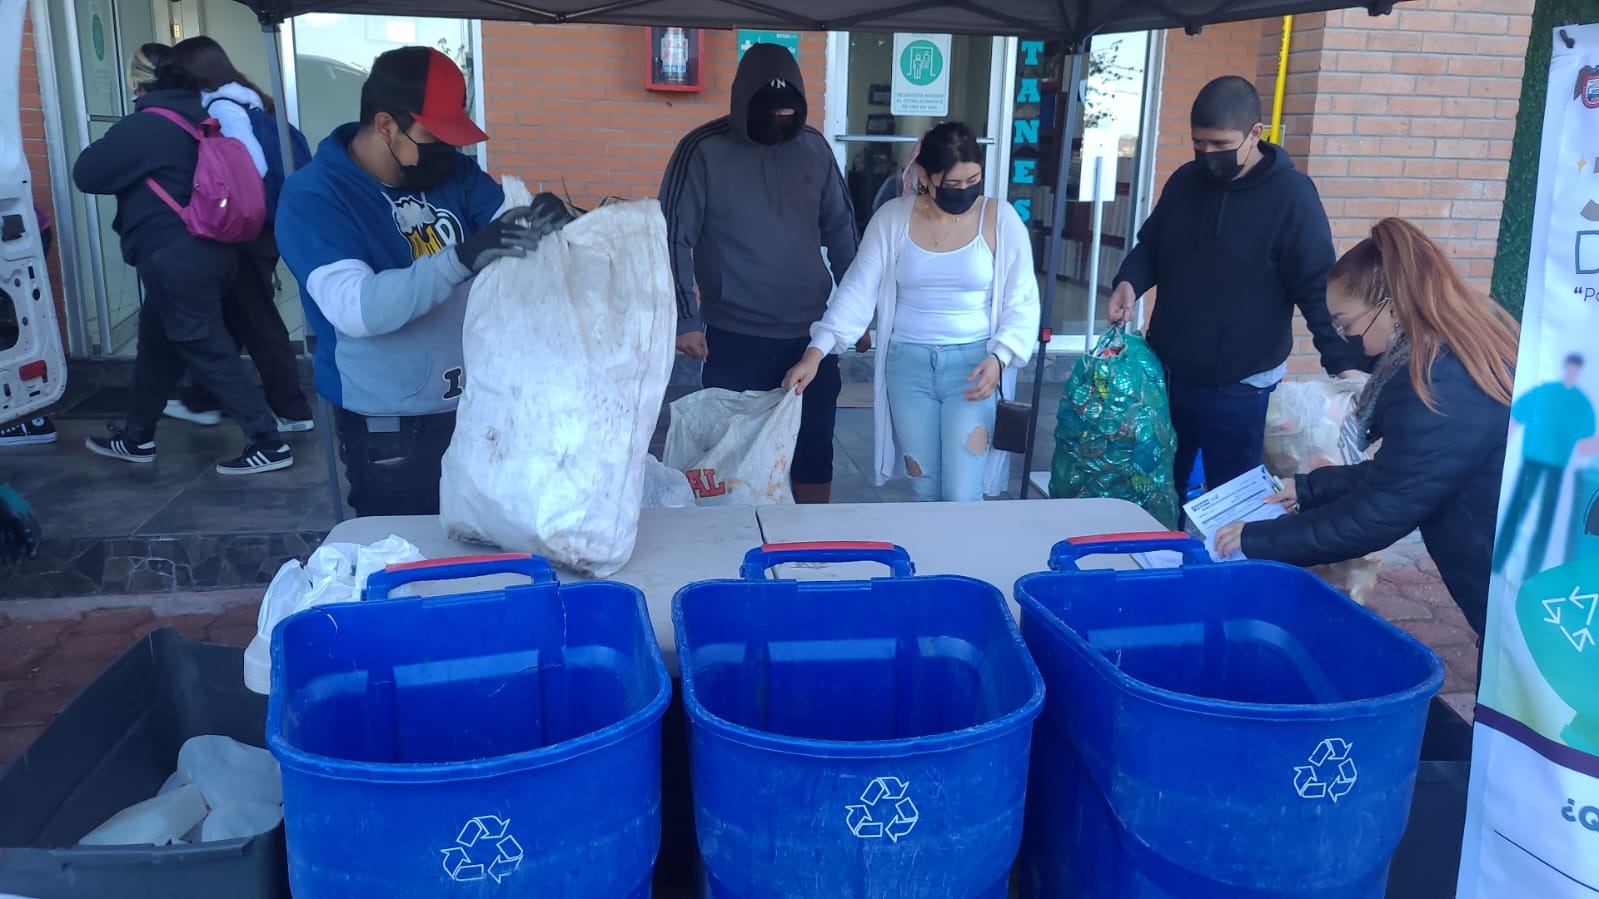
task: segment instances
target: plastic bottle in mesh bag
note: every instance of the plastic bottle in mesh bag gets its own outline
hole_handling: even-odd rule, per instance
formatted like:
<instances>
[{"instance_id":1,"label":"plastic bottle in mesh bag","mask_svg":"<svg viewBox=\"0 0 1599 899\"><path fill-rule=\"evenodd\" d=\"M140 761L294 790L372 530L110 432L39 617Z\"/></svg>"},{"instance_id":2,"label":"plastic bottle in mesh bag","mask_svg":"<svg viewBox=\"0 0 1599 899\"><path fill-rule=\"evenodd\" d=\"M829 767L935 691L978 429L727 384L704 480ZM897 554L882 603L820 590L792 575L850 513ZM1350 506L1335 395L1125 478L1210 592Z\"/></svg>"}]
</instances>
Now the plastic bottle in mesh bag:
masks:
<instances>
[{"instance_id":1,"label":"plastic bottle in mesh bag","mask_svg":"<svg viewBox=\"0 0 1599 899\"><path fill-rule=\"evenodd\" d=\"M1138 504L1168 528L1178 524L1178 494L1174 481L1175 433L1170 420L1167 390L1161 363L1142 338L1115 326L1100 339L1094 350L1079 359L1067 383L1059 405L1049 494L1056 498L1105 497L1123 499Z\"/></svg>"}]
</instances>

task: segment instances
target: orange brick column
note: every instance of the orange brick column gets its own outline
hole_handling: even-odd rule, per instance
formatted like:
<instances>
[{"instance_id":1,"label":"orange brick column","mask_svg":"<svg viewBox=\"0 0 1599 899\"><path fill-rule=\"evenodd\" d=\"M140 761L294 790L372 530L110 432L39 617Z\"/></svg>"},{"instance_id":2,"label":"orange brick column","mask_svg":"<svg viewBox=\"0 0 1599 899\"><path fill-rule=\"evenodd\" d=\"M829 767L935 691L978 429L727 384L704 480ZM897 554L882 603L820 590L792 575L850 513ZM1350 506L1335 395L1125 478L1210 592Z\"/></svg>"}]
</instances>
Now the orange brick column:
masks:
<instances>
[{"instance_id":1,"label":"orange brick column","mask_svg":"<svg viewBox=\"0 0 1599 899\"><path fill-rule=\"evenodd\" d=\"M482 27L486 120L490 136L489 162L493 175L518 174L533 188L561 192L564 183L576 203L587 208L612 195L627 198L654 197L676 142L690 130L729 111L729 94L737 63L734 31L704 31L703 93L658 93L645 90L648 29L618 26L544 26L521 23L485 22ZM799 56L805 77L810 124L820 128L825 116L826 37L818 33L803 36Z\"/></svg>"},{"instance_id":2,"label":"orange brick column","mask_svg":"<svg viewBox=\"0 0 1599 899\"><path fill-rule=\"evenodd\" d=\"M1340 252L1362 239L1374 222L1389 215L1410 219L1444 247L1473 286L1486 292L1491 277L1533 0L1420 0L1402 5L1393 15L1374 18L1357 9L1295 18L1285 102L1288 150L1320 189ZM1260 82L1265 95L1273 86L1280 29L1274 21L1260 41ZM1320 370L1308 337L1302 334L1292 366L1300 374Z\"/></svg>"}]
</instances>

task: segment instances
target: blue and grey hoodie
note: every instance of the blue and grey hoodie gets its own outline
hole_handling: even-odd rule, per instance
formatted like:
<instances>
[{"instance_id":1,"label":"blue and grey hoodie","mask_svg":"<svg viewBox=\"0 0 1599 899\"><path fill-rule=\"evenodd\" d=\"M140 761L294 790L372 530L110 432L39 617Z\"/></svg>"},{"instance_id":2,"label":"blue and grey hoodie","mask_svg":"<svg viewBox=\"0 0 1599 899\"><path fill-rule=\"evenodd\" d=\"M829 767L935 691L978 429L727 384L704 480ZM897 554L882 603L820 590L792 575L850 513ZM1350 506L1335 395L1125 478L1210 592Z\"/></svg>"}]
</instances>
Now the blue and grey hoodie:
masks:
<instances>
[{"instance_id":1,"label":"blue and grey hoodie","mask_svg":"<svg viewBox=\"0 0 1599 899\"><path fill-rule=\"evenodd\" d=\"M490 222L504 200L501 188L471 157L461 154L452 180L426 193L388 187L358 166L347 150L359 127L351 123L339 127L320 145L312 163L286 180L276 213L275 232L281 256L298 281L307 319L316 337L315 359L317 391L339 408L370 416L422 415L453 411L465 381L461 339L470 272L451 248Z\"/></svg>"}]
</instances>

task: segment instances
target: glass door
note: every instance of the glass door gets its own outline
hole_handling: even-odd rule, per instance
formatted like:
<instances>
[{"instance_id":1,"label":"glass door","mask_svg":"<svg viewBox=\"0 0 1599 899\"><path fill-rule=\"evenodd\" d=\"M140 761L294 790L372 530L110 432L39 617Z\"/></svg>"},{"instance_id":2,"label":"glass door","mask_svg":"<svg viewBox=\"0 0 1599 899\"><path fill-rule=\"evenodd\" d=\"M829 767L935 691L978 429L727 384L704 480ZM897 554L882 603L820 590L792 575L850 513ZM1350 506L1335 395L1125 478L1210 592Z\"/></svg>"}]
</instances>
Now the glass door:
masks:
<instances>
[{"instance_id":1,"label":"glass door","mask_svg":"<svg viewBox=\"0 0 1599 899\"><path fill-rule=\"evenodd\" d=\"M63 100L63 121L78 123L66 127L66 157L71 160L131 110L125 63L141 44L160 39L150 2L117 3L112 0L72 0L71 4L50 5L53 18L51 32L56 36L59 83L81 85L81 105L69 112ZM90 351L102 355L133 354L141 296L136 272L122 261L119 237L112 228L116 207L114 198L77 194L78 205L69 218L76 245L86 250L76 255L79 267L78 282L88 289L78 300Z\"/></svg>"},{"instance_id":2,"label":"glass door","mask_svg":"<svg viewBox=\"0 0 1599 899\"><path fill-rule=\"evenodd\" d=\"M1054 351L1082 351L1107 328L1106 313L1115 275L1133 243L1139 221L1141 167L1153 163L1140 157L1146 123L1146 90L1150 37L1147 32L1095 36L1090 44L1076 117L1063 124L1067 97L1061 82L1070 77L1071 61L1061 43L1049 42L1040 87L1042 111L1037 148L1037 185L1032 194L1034 253L1042 292L1045 286L1055 190L1066 190L1065 218L1057 262L1057 282L1050 325L1056 335L1049 348ZM1103 143L1113 147L1114 195L1103 202L1096 283L1091 290L1089 283L1093 245L1093 203L1079 200L1086 130L1088 147ZM1057 168L1063 138L1071 155L1066 185L1057 185Z\"/></svg>"},{"instance_id":3,"label":"glass door","mask_svg":"<svg viewBox=\"0 0 1599 899\"><path fill-rule=\"evenodd\" d=\"M987 189L992 196L1004 180L996 176L999 96L1003 75L999 50L1004 40L987 37L854 32L831 34L832 73L829 80L827 133L834 145L856 213L858 229L863 232L875 209L895 196L917 140L932 126L945 121L963 121L975 131L986 150Z\"/></svg>"}]
</instances>

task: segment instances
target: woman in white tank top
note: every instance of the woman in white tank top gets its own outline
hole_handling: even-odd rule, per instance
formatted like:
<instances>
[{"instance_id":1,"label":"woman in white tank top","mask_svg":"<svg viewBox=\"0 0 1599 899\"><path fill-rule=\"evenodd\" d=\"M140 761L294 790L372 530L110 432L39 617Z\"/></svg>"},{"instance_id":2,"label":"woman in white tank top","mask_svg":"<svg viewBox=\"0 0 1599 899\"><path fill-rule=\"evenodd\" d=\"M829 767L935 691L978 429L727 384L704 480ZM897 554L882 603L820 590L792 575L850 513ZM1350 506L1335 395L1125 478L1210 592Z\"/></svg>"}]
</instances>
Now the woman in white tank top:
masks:
<instances>
[{"instance_id":1,"label":"woman in white tank top","mask_svg":"<svg viewBox=\"0 0 1599 899\"><path fill-rule=\"evenodd\" d=\"M989 452L997 398L1006 383L1014 390L1014 368L1028 362L1040 328L1037 283L1027 229L1010 205L983 197L982 153L971 130L961 123L944 123L926 134L916 159L918 192L884 205L869 223L859 254L836 291L822 320L813 326L811 347L785 378L785 386L803 392L824 356L852 345L876 315L879 347L874 378L878 484L903 473L911 477L914 496L919 501L976 501L1005 489L1006 454Z\"/></svg>"}]
</instances>

